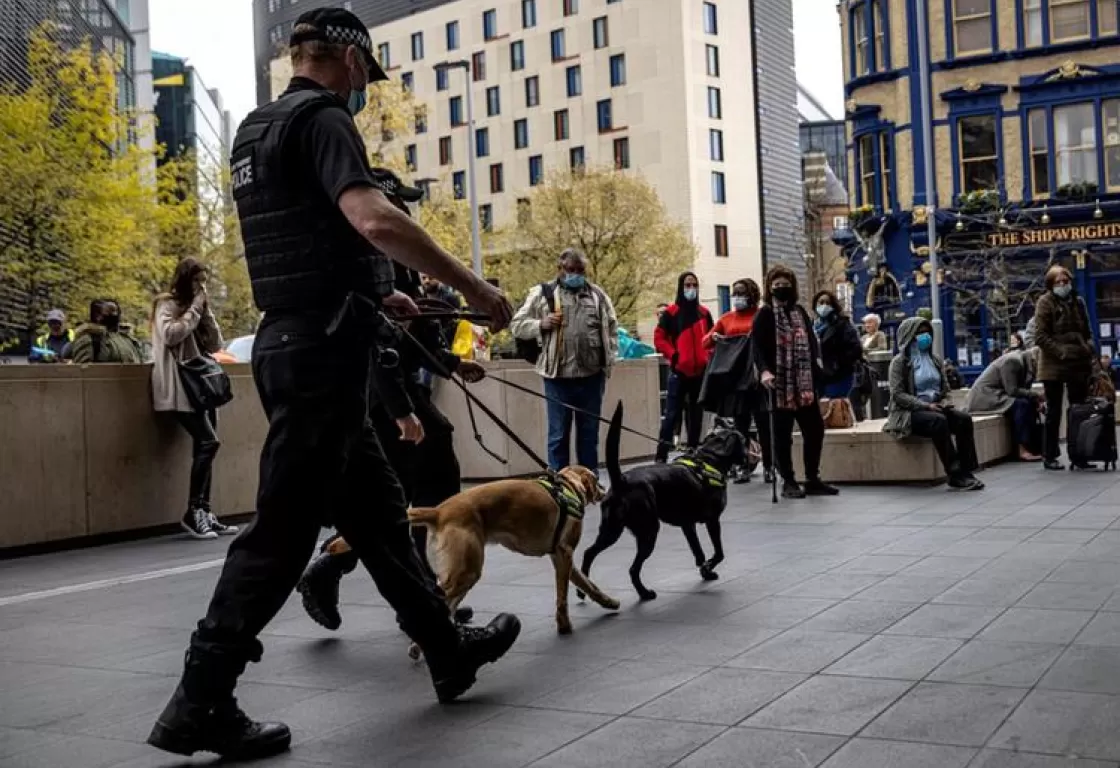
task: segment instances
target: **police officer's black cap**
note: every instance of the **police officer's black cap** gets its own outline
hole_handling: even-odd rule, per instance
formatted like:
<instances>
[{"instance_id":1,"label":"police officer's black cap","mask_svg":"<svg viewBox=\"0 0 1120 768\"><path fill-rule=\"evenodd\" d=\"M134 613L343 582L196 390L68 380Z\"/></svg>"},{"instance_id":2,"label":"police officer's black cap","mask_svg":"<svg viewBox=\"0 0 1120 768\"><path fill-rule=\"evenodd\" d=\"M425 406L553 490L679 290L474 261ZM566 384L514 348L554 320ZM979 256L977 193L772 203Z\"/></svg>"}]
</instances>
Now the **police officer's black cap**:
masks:
<instances>
[{"instance_id":1,"label":"police officer's black cap","mask_svg":"<svg viewBox=\"0 0 1120 768\"><path fill-rule=\"evenodd\" d=\"M424 193L421 189L404 184L396 174L386 169L376 168L371 171L375 187L380 190L391 199L396 198L408 203L418 202L423 199Z\"/></svg>"},{"instance_id":2,"label":"police officer's black cap","mask_svg":"<svg viewBox=\"0 0 1120 768\"><path fill-rule=\"evenodd\" d=\"M370 82L383 81L389 79L374 55L372 41L368 30L358 17L351 12L341 8L319 8L304 13L296 21L291 36L288 43L293 46L314 40L330 43L357 47L363 54L370 76Z\"/></svg>"}]
</instances>

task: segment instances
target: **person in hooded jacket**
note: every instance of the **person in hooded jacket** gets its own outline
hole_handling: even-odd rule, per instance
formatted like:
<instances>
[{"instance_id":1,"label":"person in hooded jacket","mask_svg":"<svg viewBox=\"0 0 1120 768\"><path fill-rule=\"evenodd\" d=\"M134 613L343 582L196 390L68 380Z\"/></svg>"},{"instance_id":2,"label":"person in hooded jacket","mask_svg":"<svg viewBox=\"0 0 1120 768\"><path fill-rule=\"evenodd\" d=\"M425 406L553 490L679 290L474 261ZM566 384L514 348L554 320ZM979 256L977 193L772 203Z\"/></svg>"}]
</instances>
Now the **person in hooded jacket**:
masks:
<instances>
[{"instance_id":1,"label":"person in hooded jacket","mask_svg":"<svg viewBox=\"0 0 1120 768\"><path fill-rule=\"evenodd\" d=\"M143 355L137 343L130 337L120 333L120 309L118 304L111 300L94 300L90 306L90 320L76 330L73 341L63 347L62 357L77 364L96 363L137 364L143 363Z\"/></svg>"},{"instance_id":2,"label":"person in hooded jacket","mask_svg":"<svg viewBox=\"0 0 1120 768\"><path fill-rule=\"evenodd\" d=\"M845 315L838 299L831 291L819 291L812 301L818 319L814 322L814 330L819 340L821 359L821 374L822 396L829 398L848 398L853 388L856 365L862 359L863 349L857 332L849 317Z\"/></svg>"},{"instance_id":3,"label":"person in hooded jacket","mask_svg":"<svg viewBox=\"0 0 1120 768\"><path fill-rule=\"evenodd\" d=\"M700 442L703 412L698 398L710 353L703 341L714 325L711 312L699 302L699 281L694 272L684 272L679 276L676 301L668 306L661 316L654 334L655 348L670 364L665 411L663 415L656 458L657 462L665 462L674 440L674 427L683 412L687 429L687 447L696 448Z\"/></svg>"},{"instance_id":4,"label":"person in hooded jacket","mask_svg":"<svg viewBox=\"0 0 1120 768\"><path fill-rule=\"evenodd\" d=\"M883 431L899 439L913 435L930 438L933 442L953 488L972 491L980 490L985 486L972 474L978 467L974 440L972 419L966 412L954 408L949 399L951 389L946 373L945 362L933 353L933 325L922 317L904 319L898 328L897 337L899 352L892 361L889 370L890 400L888 415Z\"/></svg>"}]
</instances>

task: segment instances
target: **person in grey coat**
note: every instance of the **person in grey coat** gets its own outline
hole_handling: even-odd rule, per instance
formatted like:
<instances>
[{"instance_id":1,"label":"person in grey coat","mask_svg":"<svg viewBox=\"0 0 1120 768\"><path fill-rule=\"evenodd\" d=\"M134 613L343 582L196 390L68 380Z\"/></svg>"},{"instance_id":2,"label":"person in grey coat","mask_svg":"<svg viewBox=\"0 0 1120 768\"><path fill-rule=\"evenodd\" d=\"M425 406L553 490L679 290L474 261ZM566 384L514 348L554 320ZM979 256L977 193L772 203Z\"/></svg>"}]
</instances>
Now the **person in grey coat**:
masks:
<instances>
[{"instance_id":1,"label":"person in grey coat","mask_svg":"<svg viewBox=\"0 0 1120 768\"><path fill-rule=\"evenodd\" d=\"M1040 462L1042 458L1037 452L1040 448L1036 427L1039 413L1042 409L1040 395L1030 390L1037 372L1039 349L1010 351L993 361L981 374L970 389L965 408L971 414L986 413L1007 415L1011 418L1021 461Z\"/></svg>"},{"instance_id":2,"label":"person in grey coat","mask_svg":"<svg viewBox=\"0 0 1120 768\"><path fill-rule=\"evenodd\" d=\"M963 490L980 490L985 486L972 474L978 467L971 417L965 412L954 408L949 399L950 388L943 360L932 352L933 335L932 324L921 317L905 319L900 325L897 334L898 353L892 361L889 370L890 400L888 415L883 431L899 439L911 436L927 437L932 440L948 476L950 487Z\"/></svg>"}]
</instances>

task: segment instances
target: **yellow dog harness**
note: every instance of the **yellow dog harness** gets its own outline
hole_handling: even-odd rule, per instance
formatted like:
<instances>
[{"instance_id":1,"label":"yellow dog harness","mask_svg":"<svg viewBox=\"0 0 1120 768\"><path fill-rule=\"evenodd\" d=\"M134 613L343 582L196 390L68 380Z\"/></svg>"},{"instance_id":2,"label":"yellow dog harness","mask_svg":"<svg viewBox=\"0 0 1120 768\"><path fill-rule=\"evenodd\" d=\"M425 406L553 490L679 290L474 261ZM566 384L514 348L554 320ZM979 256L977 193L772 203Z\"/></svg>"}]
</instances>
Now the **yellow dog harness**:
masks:
<instances>
[{"instance_id":1,"label":"yellow dog harness","mask_svg":"<svg viewBox=\"0 0 1120 768\"><path fill-rule=\"evenodd\" d=\"M683 456L676 459L673 463L685 467L694 473L702 484L716 488L726 488L726 479L723 473L711 464L687 456Z\"/></svg>"}]
</instances>

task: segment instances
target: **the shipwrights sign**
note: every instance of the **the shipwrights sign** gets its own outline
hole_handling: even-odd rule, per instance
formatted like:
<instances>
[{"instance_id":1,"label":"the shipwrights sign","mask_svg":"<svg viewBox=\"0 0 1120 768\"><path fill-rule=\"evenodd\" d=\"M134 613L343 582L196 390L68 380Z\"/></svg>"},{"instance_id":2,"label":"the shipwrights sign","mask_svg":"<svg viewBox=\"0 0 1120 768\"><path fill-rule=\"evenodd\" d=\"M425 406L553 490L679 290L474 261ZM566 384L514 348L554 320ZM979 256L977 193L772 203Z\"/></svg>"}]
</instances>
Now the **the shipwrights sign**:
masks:
<instances>
[{"instance_id":1,"label":"the shipwrights sign","mask_svg":"<svg viewBox=\"0 0 1120 768\"><path fill-rule=\"evenodd\" d=\"M987 247L1016 247L1045 245L1083 241L1096 241L1120 238L1120 222L1096 222L1086 224L1050 227L1034 229L1001 231L986 233L983 238Z\"/></svg>"}]
</instances>

